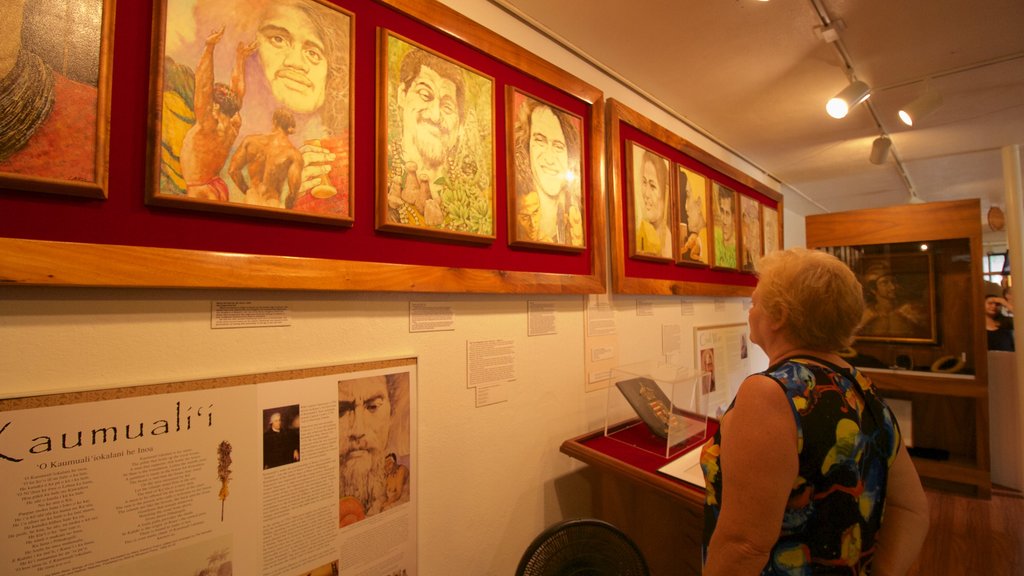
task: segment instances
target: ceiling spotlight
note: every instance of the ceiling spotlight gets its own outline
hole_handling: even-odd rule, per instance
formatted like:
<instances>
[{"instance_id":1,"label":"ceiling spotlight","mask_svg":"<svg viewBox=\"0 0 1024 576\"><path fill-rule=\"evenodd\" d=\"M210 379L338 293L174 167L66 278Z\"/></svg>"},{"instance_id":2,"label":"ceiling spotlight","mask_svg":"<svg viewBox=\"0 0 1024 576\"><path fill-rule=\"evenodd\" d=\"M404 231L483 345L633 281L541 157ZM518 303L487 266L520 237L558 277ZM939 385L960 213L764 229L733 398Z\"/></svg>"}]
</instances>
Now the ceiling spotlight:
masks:
<instances>
[{"instance_id":1,"label":"ceiling spotlight","mask_svg":"<svg viewBox=\"0 0 1024 576\"><path fill-rule=\"evenodd\" d=\"M870 157L870 162L877 165L885 163L889 154L891 146L891 141L889 137L885 136L880 136L873 141Z\"/></svg>"},{"instance_id":2,"label":"ceiling spotlight","mask_svg":"<svg viewBox=\"0 0 1024 576\"><path fill-rule=\"evenodd\" d=\"M902 122L908 126L913 126L925 117L932 113L941 106L943 101L940 93L929 86L923 94L909 104L899 110L898 114Z\"/></svg>"},{"instance_id":3,"label":"ceiling spotlight","mask_svg":"<svg viewBox=\"0 0 1024 576\"><path fill-rule=\"evenodd\" d=\"M867 84L858 80L850 84L826 104L826 109L829 115L837 119L846 117L850 109L867 99L870 94L870 90Z\"/></svg>"}]
</instances>

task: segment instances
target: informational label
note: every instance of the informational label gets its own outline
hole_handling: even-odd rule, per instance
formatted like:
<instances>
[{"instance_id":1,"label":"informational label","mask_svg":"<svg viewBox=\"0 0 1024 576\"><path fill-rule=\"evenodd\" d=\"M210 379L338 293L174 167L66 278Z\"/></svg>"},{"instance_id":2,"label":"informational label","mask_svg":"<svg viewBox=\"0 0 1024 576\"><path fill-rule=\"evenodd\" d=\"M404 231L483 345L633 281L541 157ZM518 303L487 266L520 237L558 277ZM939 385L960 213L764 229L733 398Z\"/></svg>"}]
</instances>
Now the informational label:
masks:
<instances>
[{"instance_id":1,"label":"informational label","mask_svg":"<svg viewBox=\"0 0 1024 576\"><path fill-rule=\"evenodd\" d=\"M513 340L494 339L496 340L474 341L467 342L467 382L469 387L487 386L515 381L515 348Z\"/></svg>"},{"instance_id":2,"label":"informational label","mask_svg":"<svg viewBox=\"0 0 1024 576\"><path fill-rule=\"evenodd\" d=\"M282 327L291 325L290 310L288 305L274 302L238 301L214 301L212 305L211 318L211 328L217 329L270 327Z\"/></svg>"},{"instance_id":3,"label":"informational label","mask_svg":"<svg viewBox=\"0 0 1024 576\"><path fill-rule=\"evenodd\" d=\"M587 336L592 337L613 335L616 334L616 325L612 307L607 298L603 298L598 295L592 295L588 300L586 310L586 320Z\"/></svg>"},{"instance_id":4,"label":"informational label","mask_svg":"<svg viewBox=\"0 0 1024 576\"><path fill-rule=\"evenodd\" d=\"M662 325L662 353L665 355L671 355L679 352L681 348L681 337L682 331L681 326L674 324Z\"/></svg>"},{"instance_id":5,"label":"informational label","mask_svg":"<svg viewBox=\"0 0 1024 576\"><path fill-rule=\"evenodd\" d=\"M706 397L713 416L718 415L732 400L739 388L740 383L750 371L748 326L742 323L694 328L695 356L695 364L702 377L701 393Z\"/></svg>"},{"instance_id":6,"label":"informational label","mask_svg":"<svg viewBox=\"0 0 1024 576\"><path fill-rule=\"evenodd\" d=\"M615 347L611 346L596 346L590 349L590 361L597 362L613 359L617 352Z\"/></svg>"},{"instance_id":7,"label":"informational label","mask_svg":"<svg viewBox=\"0 0 1024 576\"><path fill-rule=\"evenodd\" d=\"M644 300L638 299L636 302L636 314L638 317L653 316L654 314L654 306L653 301L648 300Z\"/></svg>"},{"instance_id":8,"label":"informational label","mask_svg":"<svg viewBox=\"0 0 1024 576\"><path fill-rule=\"evenodd\" d=\"M453 331L455 327L455 316L452 308L448 303L430 302L410 302L409 325L410 333L438 331Z\"/></svg>"},{"instance_id":9,"label":"informational label","mask_svg":"<svg viewBox=\"0 0 1024 576\"><path fill-rule=\"evenodd\" d=\"M507 388L503 385L477 387L475 390L476 398L476 407L482 407L507 401L508 397Z\"/></svg>"},{"instance_id":10,"label":"informational label","mask_svg":"<svg viewBox=\"0 0 1024 576\"><path fill-rule=\"evenodd\" d=\"M557 328L555 308L555 304L550 302L528 301L528 336L536 336L557 334Z\"/></svg>"},{"instance_id":11,"label":"informational label","mask_svg":"<svg viewBox=\"0 0 1024 576\"><path fill-rule=\"evenodd\" d=\"M681 316L693 316L695 313L695 305L693 301L687 301L685 300L680 302L680 310Z\"/></svg>"},{"instance_id":12,"label":"informational label","mask_svg":"<svg viewBox=\"0 0 1024 576\"><path fill-rule=\"evenodd\" d=\"M586 301L585 310L586 324L584 362L586 373L585 390L589 392L610 386L610 374L618 359L618 344L616 323L613 309L609 296L605 294L589 295Z\"/></svg>"}]
</instances>

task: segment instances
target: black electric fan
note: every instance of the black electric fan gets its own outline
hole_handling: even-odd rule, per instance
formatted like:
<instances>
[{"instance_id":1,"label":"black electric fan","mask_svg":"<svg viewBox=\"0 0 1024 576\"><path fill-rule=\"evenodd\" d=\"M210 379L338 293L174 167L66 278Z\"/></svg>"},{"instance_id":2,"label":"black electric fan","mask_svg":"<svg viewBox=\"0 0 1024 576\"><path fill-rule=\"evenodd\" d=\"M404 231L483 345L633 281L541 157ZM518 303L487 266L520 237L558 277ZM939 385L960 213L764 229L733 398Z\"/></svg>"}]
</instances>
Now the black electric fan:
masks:
<instances>
[{"instance_id":1,"label":"black electric fan","mask_svg":"<svg viewBox=\"0 0 1024 576\"><path fill-rule=\"evenodd\" d=\"M649 576L649 571L641 552L633 541L620 530L611 524L597 519L575 519L557 523L547 528L533 540L521 559L515 576Z\"/></svg>"}]
</instances>

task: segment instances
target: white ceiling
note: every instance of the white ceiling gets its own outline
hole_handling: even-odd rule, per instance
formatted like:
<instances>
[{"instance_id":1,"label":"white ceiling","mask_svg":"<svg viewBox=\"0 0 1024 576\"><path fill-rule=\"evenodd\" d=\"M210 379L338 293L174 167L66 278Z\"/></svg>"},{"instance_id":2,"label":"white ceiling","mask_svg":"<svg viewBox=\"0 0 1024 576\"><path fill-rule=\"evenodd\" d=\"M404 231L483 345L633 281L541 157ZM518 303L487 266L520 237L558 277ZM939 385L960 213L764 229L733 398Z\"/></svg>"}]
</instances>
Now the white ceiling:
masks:
<instances>
[{"instance_id":1,"label":"white ceiling","mask_svg":"<svg viewBox=\"0 0 1024 576\"><path fill-rule=\"evenodd\" d=\"M992 205L1004 206L1002 147L1024 143L1024 0L565 0L490 0L552 36L650 96L651 100L826 210L837 211L907 203L914 193L924 202L981 197L983 213ZM854 76L872 86L871 98L840 121L827 116L823 105L850 82L843 59L851 64ZM943 97L942 107L910 129L895 116L898 109L922 93L927 80ZM873 140L883 132L891 136L893 154L882 166L868 162ZM839 42L830 44L819 37L814 28L840 21Z\"/></svg>"}]
</instances>

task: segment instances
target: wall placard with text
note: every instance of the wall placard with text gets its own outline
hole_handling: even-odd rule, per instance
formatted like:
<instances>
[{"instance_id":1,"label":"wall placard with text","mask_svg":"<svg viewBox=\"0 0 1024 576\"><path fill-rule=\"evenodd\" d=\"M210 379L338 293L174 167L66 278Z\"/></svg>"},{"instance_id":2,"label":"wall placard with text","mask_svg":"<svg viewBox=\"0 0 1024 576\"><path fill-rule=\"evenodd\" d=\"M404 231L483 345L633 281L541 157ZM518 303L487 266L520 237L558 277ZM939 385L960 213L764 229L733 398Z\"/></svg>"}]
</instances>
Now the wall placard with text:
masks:
<instances>
[{"instance_id":1,"label":"wall placard with text","mask_svg":"<svg viewBox=\"0 0 1024 576\"><path fill-rule=\"evenodd\" d=\"M207 574L235 574L353 576L378 565L382 556L390 557L387 574L416 573L417 481L416 358L408 358L194 381L0 400L0 469L6 487L0 506L0 550L5 574L28 576L87 574L91 576ZM370 559L359 551L371 544L383 553Z\"/></svg>"}]
</instances>

